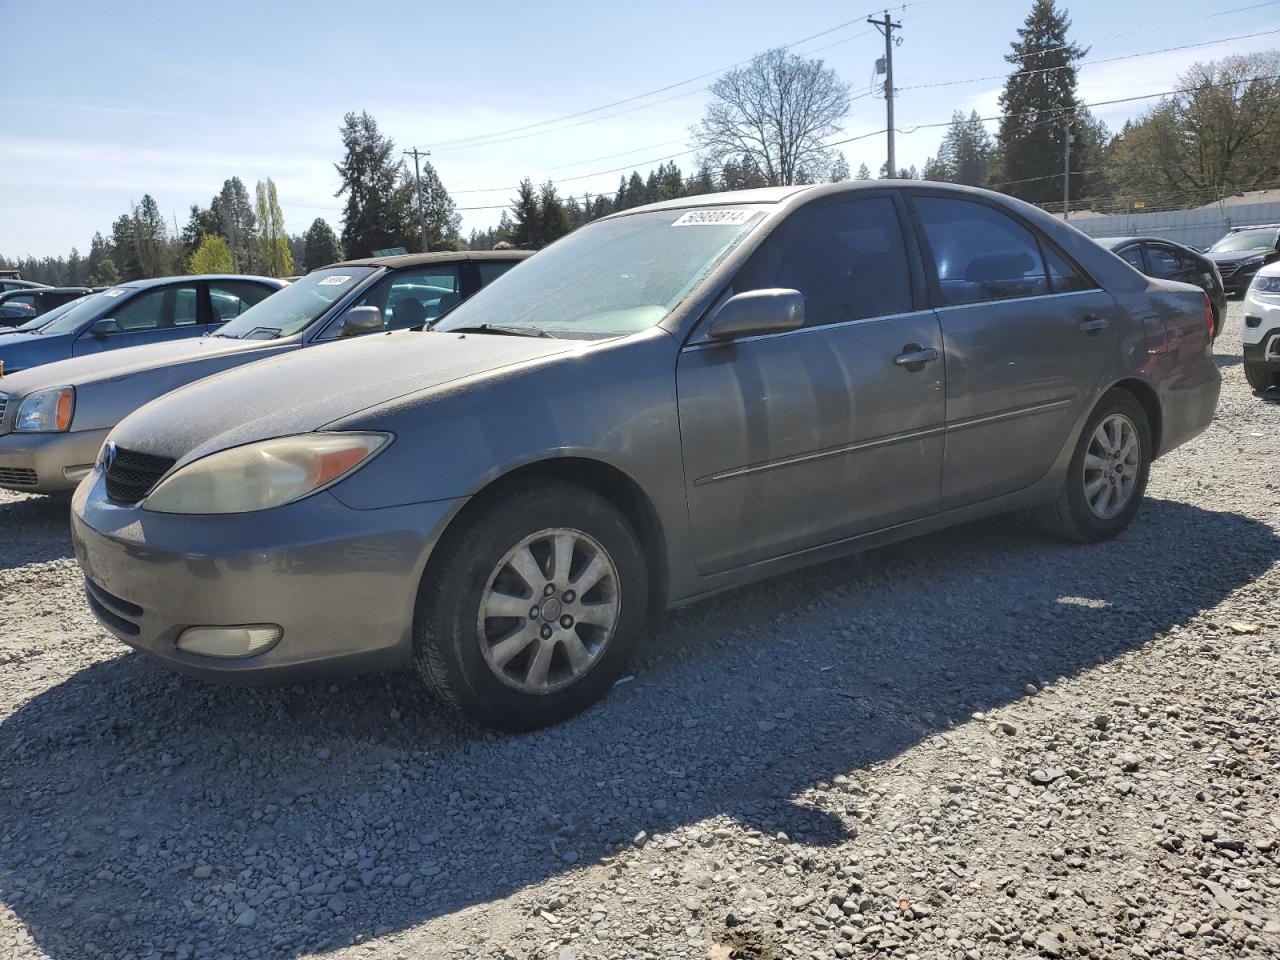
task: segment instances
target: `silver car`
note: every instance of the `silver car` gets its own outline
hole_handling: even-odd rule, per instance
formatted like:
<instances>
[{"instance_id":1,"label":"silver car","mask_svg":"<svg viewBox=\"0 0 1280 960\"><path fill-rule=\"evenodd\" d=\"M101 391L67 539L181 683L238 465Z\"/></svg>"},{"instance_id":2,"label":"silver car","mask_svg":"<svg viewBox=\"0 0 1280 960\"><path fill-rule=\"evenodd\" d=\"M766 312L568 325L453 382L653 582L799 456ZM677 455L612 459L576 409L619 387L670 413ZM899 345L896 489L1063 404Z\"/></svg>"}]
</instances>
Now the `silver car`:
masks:
<instances>
[{"instance_id":1,"label":"silver car","mask_svg":"<svg viewBox=\"0 0 1280 960\"><path fill-rule=\"evenodd\" d=\"M603 696L621 675L652 618L665 609L809 563L998 512L1031 508L1051 532L1078 541L1100 541L1120 533L1138 511L1152 461L1207 427L1221 386L1210 352L1211 310L1199 288L1145 277L1067 225L1010 197L946 185L868 182L717 194L637 208L579 229L486 288L429 332L392 333L335 350L301 351L205 380L140 409L112 431L101 461L73 498L73 535L92 611L120 640L190 674L243 680L414 666L439 698L493 727L523 730L563 719Z\"/></svg>"},{"instance_id":2,"label":"silver car","mask_svg":"<svg viewBox=\"0 0 1280 960\"><path fill-rule=\"evenodd\" d=\"M155 398L204 377L277 354L370 333L430 323L529 255L524 251L491 252L441 252L354 260L317 270L291 284L280 291L251 306L234 297L235 281L208 284L213 313L221 324L210 336L126 348L44 364L0 379L0 487L45 494L71 490L88 474L110 429L126 415Z\"/></svg>"}]
</instances>

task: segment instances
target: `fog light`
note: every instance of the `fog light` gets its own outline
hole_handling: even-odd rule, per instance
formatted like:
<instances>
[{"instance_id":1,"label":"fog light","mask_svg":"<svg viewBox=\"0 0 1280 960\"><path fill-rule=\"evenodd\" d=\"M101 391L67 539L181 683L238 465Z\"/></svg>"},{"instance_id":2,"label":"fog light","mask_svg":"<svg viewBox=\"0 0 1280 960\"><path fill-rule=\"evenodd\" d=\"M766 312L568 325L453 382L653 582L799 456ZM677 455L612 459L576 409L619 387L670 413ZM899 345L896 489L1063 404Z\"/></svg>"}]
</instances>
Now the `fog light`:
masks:
<instances>
[{"instance_id":1,"label":"fog light","mask_svg":"<svg viewBox=\"0 0 1280 960\"><path fill-rule=\"evenodd\" d=\"M77 483L89 474L93 468L92 464L63 467L64 480Z\"/></svg>"},{"instance_id":2,"label":"fog light","mask_svg":"<svg viewBox=\"0 0 1280 960\"><path fill-rule=\"evenodd\" d=\"M1246 315L1245 320L1246 327L1255 328L1261 325L1261 318L1257 316Z\"/></svg>"},{"instance_id":3,"label":"fog light","mask_svg":"<svg viewBox=\"0 0 1280 960\"><path fill-rule=\"evenodd\" d=\"M188 628L179 636L176 647L184 652L220 658L236 658L252 656L264 652L274 646L282 636L282 628L277 625L260 624L256 625L221 627L204 626Z\"/></svg>"}]
</instances>

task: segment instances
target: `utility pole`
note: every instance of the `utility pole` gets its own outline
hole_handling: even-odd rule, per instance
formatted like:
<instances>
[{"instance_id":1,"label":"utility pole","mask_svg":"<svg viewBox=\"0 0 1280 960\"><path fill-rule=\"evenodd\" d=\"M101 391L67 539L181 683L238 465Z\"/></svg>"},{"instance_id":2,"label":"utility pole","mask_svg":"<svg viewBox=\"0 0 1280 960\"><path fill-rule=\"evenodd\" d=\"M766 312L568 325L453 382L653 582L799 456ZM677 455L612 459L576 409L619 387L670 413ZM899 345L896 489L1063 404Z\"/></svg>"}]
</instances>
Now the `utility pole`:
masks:
<instances>
[{"instance_id":1,"label":"utility pole","mask_svg":"<svg viewBox=\"0 0 1280 960\"><path fill-rule=\"evenodd\" d=\"M885 76L884 88L887 112L887 177L894 178L897 174L894 141L894 95L892 54L895 43L893 31L901 28L902 24L893 22L886 9L883 20L868 18L867 22L877 27L885 38L884 72ZM900 35L896 42L901 43Z\"/></svg>"},{"instance_id":2,"label":"utility pole","mask_svg":"<svg viewBox=\"0 0 1280 960\"><path fill-rule=\"evenodd\" d=\"M1070 161L1073 136L1071 132L1071 115L1067 114L1064 125L1064 169L1063 200L1063 221L1069 220L1070 182Z\"/></svg>"},{"instance_id":3,"label":"utility pole","mask_svg":"<svg viewBox=\"0 0 1280 960\"><path fill-rule=\"evenodd\" d=\"M415 165L415 181L417 189L418 207L421 236L421 252L428 252L427 230L425 216L425 205L423 196L419 164L419 157L430 157L430 151L420 151L415 147L411 150L404 150L403 154L413 156Z\"/></svg>"}]
</instances>

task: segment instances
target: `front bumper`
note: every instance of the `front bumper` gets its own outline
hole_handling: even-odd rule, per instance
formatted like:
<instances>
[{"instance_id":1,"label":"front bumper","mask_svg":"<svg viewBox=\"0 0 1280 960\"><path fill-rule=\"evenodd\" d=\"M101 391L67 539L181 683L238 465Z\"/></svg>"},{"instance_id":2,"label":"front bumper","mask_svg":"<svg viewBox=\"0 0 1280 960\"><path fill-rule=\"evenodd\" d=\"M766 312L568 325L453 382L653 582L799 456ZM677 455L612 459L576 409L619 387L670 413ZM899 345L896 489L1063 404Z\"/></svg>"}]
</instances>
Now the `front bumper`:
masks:
<instances>
[{"instance_id":1,"label":"front bumper","mask_svg":"<svg viewBox=\"0 0 1280 960\"><path fill-rule=\"evenodd\" d=\"M78 489L72 504L72 534L76 555L86 577L86 593L91 609L109 632L125 643L181 671L208 679L277 682L321 674L363 672L403 667L411 661L414 606L421 575L436 540L463 500L448 500L371 510L352 510L325 491L288 506L247 514L217 516L161 515L107 502L100 471ZM176 641L186 627L273 624L283 628L282 640L265 652L246 658L220 659L177 650Z\"/></svg>"},{"instance_id":2,"label":"front bumper","mask_svg":"<svg viewBox=\"0 0 1280 960\"><path fill-rule=\"evenodd\" d=\"M0 436L0 488L43 493L63 492L75 489L95 460L109 431L108 429L62 433L10 433Z\"/></svg>"}]
</instances>

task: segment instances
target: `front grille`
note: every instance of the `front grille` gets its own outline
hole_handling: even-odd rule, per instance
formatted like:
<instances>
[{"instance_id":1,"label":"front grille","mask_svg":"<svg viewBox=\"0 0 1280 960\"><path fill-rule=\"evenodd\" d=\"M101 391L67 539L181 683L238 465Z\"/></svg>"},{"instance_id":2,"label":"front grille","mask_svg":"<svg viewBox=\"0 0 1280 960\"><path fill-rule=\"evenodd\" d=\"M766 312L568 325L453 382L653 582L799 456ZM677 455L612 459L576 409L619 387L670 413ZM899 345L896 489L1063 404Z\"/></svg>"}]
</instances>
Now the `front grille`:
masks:
<instances>
[{"instance_id":1,"label":"front grille","mask_svg":"<svg viewBox=\"0 0 1280 960\"><path fill-rule=\"evenodd\" d=\"M34 470L26 468L10 468L0 467L0 486L27 487L35 487L38 482L37 474Z\"/></svg>"},{"instance_id":2,"label":"front grille","mask_svg":"<svg viewBox=\"0 0 1280 960\"><path fill-rule=\"evenodd\" d=\"M1229 264L1227 265L1219 265L1219 270L1220 276L1224 279L1228 278L1234 275L1239 268L1239 264Z\"/></svg>"},{"instance_id":3,"label":"front grille","mask_svg":"<svg viewBox=\"0 0 1280 960\"><path fill-rule=\"evenodd\" d=\"M9 398L9 394L0 393L0 434L8 433L5 419Z\"/></svg>"},{"instance_id":4,"label":"front grille","mask_svg":"<svg viewBox=\"0 0 1280 960\"><path fill-rule=\"evenodd\" d=\"M113 595L91 580L86 577L85 582L86 598L92 611L102 623L115 633L133 637L140 633L140 626L130 618L139 618L144 612L142 607Z\"/></svg>"},{"instance_id":5,"label":"front grille","mask_svg":"<svg viewBox=\"0 0 1280 960\"><path fill-rule=\"evenodd\" d=\"M110 460L106 474L106 490L109 499L123 503L136 503L148 494L160 479L174 464L175 460L116 447L114 458Z\"/></svg>"}]
</instances>

